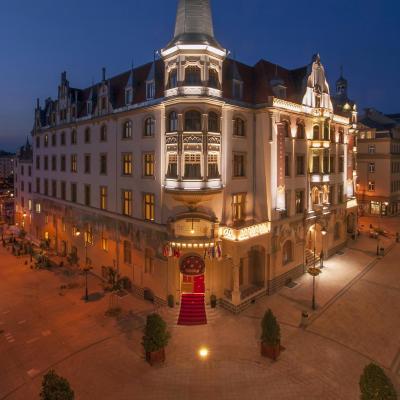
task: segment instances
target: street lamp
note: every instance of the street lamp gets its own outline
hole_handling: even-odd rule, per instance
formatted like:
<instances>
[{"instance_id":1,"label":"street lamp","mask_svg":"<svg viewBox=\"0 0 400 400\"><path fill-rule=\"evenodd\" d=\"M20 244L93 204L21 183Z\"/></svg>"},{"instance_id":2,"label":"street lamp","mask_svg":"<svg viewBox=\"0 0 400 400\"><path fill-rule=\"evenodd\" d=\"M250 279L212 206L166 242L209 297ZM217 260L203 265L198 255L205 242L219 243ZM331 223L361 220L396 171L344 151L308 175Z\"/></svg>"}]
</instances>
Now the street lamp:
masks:
<instances>
[{"instance_id":1,"label":"street lamp","mask_svg":"<svg viewBox=\"0 0 400 400\"><path fill-rule=\"evenodd\" d=\"M324 226L321 230L322 238L321 247L320 264L320 265L321 270L324 266L323 264L324 256L324 238L327 234L327 231L325 227Z\"/></svg>"},{"instance_id":2,"label":"street lamp","mask_svg":"<svg viewBox=\"0 0 400 400\"><path fill-rule=\"evenodd\" d=\"M316 310L315 293L315 279L321 272L322 271L318 268L314 267L310 267L307 272L312 276L313 280L313 284L312 303L312 309L315 310Z\"/></svg>"}]
</instances>

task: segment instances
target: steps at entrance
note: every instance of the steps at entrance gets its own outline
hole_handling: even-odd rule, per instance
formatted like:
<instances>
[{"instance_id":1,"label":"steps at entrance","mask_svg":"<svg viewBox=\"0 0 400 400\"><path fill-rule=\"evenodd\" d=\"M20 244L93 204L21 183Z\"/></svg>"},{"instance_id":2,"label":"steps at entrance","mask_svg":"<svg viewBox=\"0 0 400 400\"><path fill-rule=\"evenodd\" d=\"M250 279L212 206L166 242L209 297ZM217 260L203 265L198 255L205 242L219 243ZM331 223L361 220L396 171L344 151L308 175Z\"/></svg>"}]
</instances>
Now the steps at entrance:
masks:
<instances>
[{"instance_id":1,"label":"steps at entrance","mask_svg":"<svg viewBox=\"0 0 400 400\"><path fill-rule=\"evenodd\" d=\"M183 294L181 297L181 305L180 312L178 320L178 325L200 325L207 324L207 320L205 308L205 299L204 294Z\"/></svg>"},{"instance_id":2,"label":"steps at entrance","mask_svg":"<svg viewBox=\"0 0 400 400\"><path fill-rule=\"evenodd\" d=\"M317 255L315 255L313 251L309 249L306 249L305 252L305 256L306 266L313 266L315 262L315 265L318 266L320 259L321 258Z\"/></svg>"}]
</instances>

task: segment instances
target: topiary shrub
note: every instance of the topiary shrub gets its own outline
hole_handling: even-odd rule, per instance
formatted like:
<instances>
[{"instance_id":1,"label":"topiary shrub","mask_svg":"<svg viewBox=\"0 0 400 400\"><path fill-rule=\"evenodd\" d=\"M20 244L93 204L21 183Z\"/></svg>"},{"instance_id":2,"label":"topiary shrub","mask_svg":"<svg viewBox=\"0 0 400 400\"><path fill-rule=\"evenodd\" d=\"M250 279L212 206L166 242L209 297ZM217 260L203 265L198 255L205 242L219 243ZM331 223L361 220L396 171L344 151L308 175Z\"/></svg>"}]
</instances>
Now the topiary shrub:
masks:
<instances>
[{"instance_id":1,"label":"topiary shrub","mask_svg":"<svg viewBox=\"0 0 400 400\"><path fill-rule=\"evenodd\" d=\"M173 308L175 304L174 297L172 294L169 294L167 299L168 305L171 308Z\"/></svg>"},{"instance_id":2,"label":"topiary shrub","mask_svg":"<svg viewBox=\"0 0 400 400\"><path fill-rule=\"evenodd\" d=\"M387 376L382 368L375 364L371 363L365 367L363 373L360 378L359 384L361 393L361 400L397 400L397 395L393 385L391 381Z\"/></svg>"},{"instance_id":3,"label":"topiary shrub","mask_svg":"<svg viewBox=\"0 0 400 400\"><path fill-rule=\"evenodd\" d=\"M146 352L155 352L160 350L166 347L168 343L170 338L170 334L167 330L167 325L160 315L154 313L147 316L147 320L145 328L143 337L142 344Z\"/></svg>"},{"instance_id":4,"label":"topiary shrub","mask_svg":"<svg viewBox=\"0 0 400 400\"><path fill-rule=\"evenodd\" d=\"M280 344L280 326L272 312L269 308L268 311L266 311L261 323L262 332L261 339L262 343L272 346L276 346Z\"/></svg>"},{"instance_id":5,"label":"topiary shrub","mask_svg":"<svg viewBox=\"0 0 400 400\"><path fill-rule=\"evenodd\" d=\"M210 297L210 304L212 308L216 308L217 304L217 298L213 293Z\"/></svg>"},{"instance_id":6,"label":"topiary shrub","mask_svg":"<svg viewBox=\"0 0 400 400\"><path fill-rule=\"evenodd\" d=\"M75 396L73 391L70 386L68 381L64 378L57 375L54 370L50 370L47 374L44 375L42 382L42 389L40 393L40 399L45 400L74 400Z\"/></svg>"}]
</instances>

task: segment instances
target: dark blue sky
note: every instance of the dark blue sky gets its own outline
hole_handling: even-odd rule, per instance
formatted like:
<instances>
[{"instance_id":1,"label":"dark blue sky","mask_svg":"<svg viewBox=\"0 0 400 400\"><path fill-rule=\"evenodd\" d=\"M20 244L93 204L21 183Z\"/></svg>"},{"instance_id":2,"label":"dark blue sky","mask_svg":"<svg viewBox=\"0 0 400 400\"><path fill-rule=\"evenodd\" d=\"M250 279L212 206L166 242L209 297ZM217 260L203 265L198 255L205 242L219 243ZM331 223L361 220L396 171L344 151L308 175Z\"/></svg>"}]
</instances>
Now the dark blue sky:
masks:
<instances>
[{"instance_id":1,"label":"dark blue sky","mask_svg":"<svg viewBox=\"0 0 400 400\"><path fill-rule=\"evenodd\" d=\"M61 71L66 70L71 83L74 87L85 87L101 78L101 67L106 66L108 76L128 70L132 61L137 65L150 61L154 50L163 47L172 36L177 0L8 0L0 3L0 149L13 150L23 143L32 126L35 99L39 97L42 103L47 96L55 96ZM356 100L360 107L373 106L385 112L400 112L399 96L400 80L400 0L279 0L213 0L213 11L216 36L223 45L234 53L240 61L252 64L263 58L289 68L306 65L316 51L320 52L332 89L342 64L350 86L350 96Z\"/></svg>"}]
</instances>

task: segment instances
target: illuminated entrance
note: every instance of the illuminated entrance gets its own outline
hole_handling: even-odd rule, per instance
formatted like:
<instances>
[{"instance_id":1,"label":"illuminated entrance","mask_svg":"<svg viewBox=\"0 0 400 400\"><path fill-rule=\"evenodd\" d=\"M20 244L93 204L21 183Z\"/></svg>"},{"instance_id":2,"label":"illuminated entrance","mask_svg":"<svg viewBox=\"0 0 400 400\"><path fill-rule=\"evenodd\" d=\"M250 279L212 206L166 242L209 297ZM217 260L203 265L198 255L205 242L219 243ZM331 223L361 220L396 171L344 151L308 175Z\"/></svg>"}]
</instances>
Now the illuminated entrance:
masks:
<instances>
[{"instance_id":1,"label":"illuminated entrance","mask_svg":"<svg viewBox=\"0 0 400 400\"><path fill-rule=\"evenodd\" d=\"M205 277L204 279L205 264L204 260L198 255L188 255L182 259L180 266L180 270L182 274L181 289L181 293L199 293L203 294L205 291Z\"/></svg>"}]
</instances>

